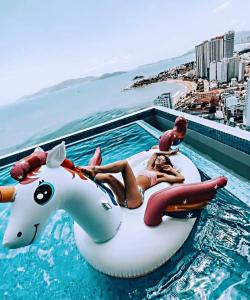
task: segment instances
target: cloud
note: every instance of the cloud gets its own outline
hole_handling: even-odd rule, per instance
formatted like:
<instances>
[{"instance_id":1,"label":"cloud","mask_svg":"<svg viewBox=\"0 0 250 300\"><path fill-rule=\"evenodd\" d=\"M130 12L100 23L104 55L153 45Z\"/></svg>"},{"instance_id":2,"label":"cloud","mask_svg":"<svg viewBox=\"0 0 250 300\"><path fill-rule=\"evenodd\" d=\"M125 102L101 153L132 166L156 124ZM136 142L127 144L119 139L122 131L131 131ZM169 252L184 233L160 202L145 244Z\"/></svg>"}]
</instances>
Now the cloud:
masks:
<instances>
[{"instance_id":1,"label":"cloud","mask_svg":"<svg viewBox=\"0 0 250 300\"><path fill-rule=\"evenodd\" d=\"M217 7L213 10L215 13L219 13L225 10L231 5L231 1L227 1L225 2L224 2Z\"/></svg>"}]
</instances>

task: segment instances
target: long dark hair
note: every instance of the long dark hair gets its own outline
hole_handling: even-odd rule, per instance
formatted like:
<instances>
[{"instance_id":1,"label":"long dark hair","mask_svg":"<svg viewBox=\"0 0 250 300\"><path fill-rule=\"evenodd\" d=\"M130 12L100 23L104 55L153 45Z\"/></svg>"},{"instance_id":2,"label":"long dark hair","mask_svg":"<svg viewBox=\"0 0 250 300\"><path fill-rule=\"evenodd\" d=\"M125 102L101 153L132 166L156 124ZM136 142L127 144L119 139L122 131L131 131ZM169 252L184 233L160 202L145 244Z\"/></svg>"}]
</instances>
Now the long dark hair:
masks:
<instances>
[{"instance_id":1,"label":"long dark hair","mask_svg":"<svg viewBox=\"0 0 250 300\"><path fill-rule=\"evenodd\" d=\"M168 156L163 154L159 154L158 156L163 156L165 159L165 164L167 164L171 166L172 168L173 166L173 165L171 161ZM154 164L155 166L155 161Z\"/></svg>"},{"instance_id":2,"label":"long dark hair","mask_svg":"<svg viewBox=\"0 0 250 300\"><path fill-rule=\"evenodd\" d=\"M164 155L166 164L171 165L169 166L173 167L173 165L171 161L168 156Z\"/></svg>"}]
</instances>

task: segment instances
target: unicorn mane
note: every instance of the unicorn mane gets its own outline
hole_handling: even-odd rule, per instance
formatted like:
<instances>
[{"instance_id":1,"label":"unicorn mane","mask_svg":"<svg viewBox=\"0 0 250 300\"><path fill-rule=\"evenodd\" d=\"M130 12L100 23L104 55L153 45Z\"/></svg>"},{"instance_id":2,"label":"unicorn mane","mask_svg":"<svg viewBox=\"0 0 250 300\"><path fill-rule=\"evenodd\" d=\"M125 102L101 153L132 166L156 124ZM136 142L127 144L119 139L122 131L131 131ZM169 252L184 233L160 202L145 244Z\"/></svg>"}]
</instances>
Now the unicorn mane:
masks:
<instances>
[{"instance_id":1,"label":"unicorn mane","mask_svg":"<svg viewBox=\"0 0 250 300\"><path fill-rule=\"evenodd\" d=\"M34 153L15 163L10 172L10 175L21 184L28 184L35 181L35 180L39 179L40 168L44 165L46 165L46 161L47 153L45 152L34 152ZM72 179L75 178L76 173L82 180L87 180L87 177L85 176L84 175L81 167L75 166L73 162L69 159L65 158L61 165L61 166L72 174Z\"/></svg>"}]
</instances>

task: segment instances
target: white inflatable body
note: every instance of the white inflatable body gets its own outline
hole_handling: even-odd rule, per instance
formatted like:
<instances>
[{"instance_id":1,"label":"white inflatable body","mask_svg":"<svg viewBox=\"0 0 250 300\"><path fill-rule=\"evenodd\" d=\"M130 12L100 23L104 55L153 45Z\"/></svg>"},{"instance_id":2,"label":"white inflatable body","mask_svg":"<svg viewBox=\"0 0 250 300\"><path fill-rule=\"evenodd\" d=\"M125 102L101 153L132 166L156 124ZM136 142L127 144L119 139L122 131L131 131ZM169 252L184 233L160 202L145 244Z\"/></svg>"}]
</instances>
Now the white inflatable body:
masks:
<instances>
[{"instance_id":1,"label":"white inflatable body","mask_svg":"<svg viewBox=\"0 0 250 300\"><path fill-rule=\"evenodd\" d=\"M171 157L172 164L185 176L185 182L179 188L164 189L170 185L164 182L149 189L145 192L143 205L135 210L120 207L109 189L95 179L87 177L87 172L82 172L82 169L66 158L65 144L61 143L46 153L41 149L36 149L33 154L16 163L11 170L11 176L20 182L16 186L0 186L0 203L12 202L10 217L3 239L3 245L11 249L28 246L38 239L50 215L58 209L65 209L75 221L74 226L76 243L81 253L90 264L98 270L106 274L117 277L125 278L142 276L154 270L166 262L182 245L189 235L195 222L195 218L192 218L192 208L199 209L205 207L209 200L213 198L218 189L226 185L228 179L222 176L201 183L199 172L192 162L186 157L179 153ZM156 150L140 153L129 158L128 160L135 174L146 168L147 161ZM180 219L167 217L161 218L167 206L171 214L171 203L175 205L173 212L182 211L184 206L185 216L191 219ZM92 163L101 162L100 151L97 148Z\"/></svg>"},{"instance_id":2,"label":"white inflatable body","mask_svg":"<svg viewBox=\"0 0 250 300\"><path fill-rule=\"evenodd\" d=\"M80 252L89 263L99 271L114 277L126 278L137 277L147 274L164 264L168 259L172 257L183 244L189 235L196 220L195 218L189 219L177 219L166 217L160 225L155 227L150 227L144 224L144 215L148 200L153 193L169 186L171 186L167 183L161 183L145 191L144 202L142 206L134 210L122 208L122 221L116 235L108 241L103 243L95 243L75 221L74 227L75 237L77 246ZM175 168L183 174L185 178L185 183L196 183L201 181L200 175L194 164L186 157L179 153L170 157ZM142 152L131 157L128 160L135 174L141 170L146 168L147 161L156 150L151 150Z\"/></svg>"}]
</instances>

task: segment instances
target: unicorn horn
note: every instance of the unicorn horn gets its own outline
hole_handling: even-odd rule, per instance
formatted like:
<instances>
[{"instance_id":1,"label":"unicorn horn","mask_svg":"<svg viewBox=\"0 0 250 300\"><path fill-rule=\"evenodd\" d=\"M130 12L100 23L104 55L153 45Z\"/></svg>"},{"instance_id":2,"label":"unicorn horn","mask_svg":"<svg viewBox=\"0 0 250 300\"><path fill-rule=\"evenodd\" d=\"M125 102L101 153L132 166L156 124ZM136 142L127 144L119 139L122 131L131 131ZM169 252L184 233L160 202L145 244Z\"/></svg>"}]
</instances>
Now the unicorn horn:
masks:
<instances>
[{"instance_id":1,"label":"unicorn horn","mask_svg":"<svg viewBox=\"0 0 250 300\"><path fill-rule=\"evenodd\" d=\"M14 186L3 186L1 187L0 188L0 203L2 203L13 202L14 200L15 193L16 191Z\"/></svg>"}]
</instances>

